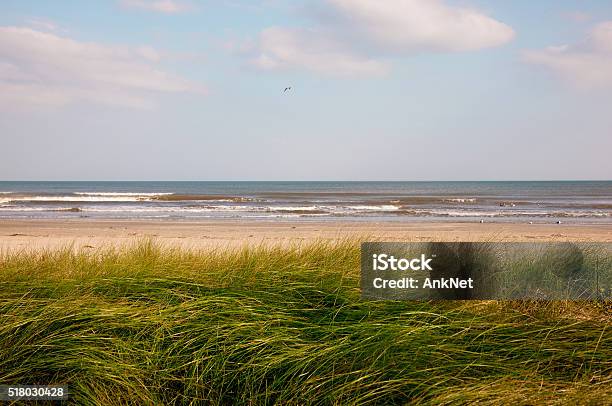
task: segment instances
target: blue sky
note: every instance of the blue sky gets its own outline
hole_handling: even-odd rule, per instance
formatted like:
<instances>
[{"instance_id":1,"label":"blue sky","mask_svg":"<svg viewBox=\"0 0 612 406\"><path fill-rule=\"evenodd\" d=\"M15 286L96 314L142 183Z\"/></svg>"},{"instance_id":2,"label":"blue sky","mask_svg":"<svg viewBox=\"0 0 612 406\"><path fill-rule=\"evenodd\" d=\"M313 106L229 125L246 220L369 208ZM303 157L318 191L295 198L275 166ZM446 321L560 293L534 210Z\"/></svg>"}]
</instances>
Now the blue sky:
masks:
<instances>
[{"instance_id":1,"label":"blue sky","mask_svg":"<svg viewBox=\"0 0 612 406\"><path fill-rule=\"evenodd\" d=\"M605 1L533 1L335 0L297 1L269 0L186 1L172 0L43 1L4 0L0 8L0 180L490 180L555 179L610 179L612 174L612 3Z\"/></svg>"}]
</instances>

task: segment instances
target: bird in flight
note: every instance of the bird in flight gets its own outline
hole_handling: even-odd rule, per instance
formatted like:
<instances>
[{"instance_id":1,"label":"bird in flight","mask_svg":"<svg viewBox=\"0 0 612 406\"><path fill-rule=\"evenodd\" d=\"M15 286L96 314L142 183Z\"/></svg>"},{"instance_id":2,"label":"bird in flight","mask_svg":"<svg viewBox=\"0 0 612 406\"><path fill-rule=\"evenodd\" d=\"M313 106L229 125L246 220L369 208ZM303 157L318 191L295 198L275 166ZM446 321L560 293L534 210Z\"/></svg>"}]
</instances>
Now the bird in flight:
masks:
<instances>
[{"instance_id":1,"label":"bird in flight","mask_svg":"<svg viewBox=\"0 0 612 406\"><path fill-rule=\"evenodd\" d=\"M288 88L287 86L284 90L284 92L286 92L293 89L292 88L290 85Z\"/></svg>"}]
</instances>

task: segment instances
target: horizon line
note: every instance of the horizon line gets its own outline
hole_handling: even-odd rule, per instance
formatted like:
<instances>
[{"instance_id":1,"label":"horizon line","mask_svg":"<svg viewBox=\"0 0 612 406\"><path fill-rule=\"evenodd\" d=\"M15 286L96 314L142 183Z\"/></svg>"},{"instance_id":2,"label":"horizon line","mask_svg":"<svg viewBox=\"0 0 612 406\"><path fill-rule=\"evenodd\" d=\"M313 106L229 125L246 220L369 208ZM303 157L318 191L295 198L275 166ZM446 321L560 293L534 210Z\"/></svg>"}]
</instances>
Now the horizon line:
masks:
<instances>
[{"instance_id":1,"label":"horizon line","mask_svg":"<svg viewBox=\"0 0 612 406\"><path fill-rule=\"evenodd\" d=\"M264 182L271 183L275 182L280 183L284 182L303 183L310 183L314 182L325 183L341 182L350 183L374 183L379 182L394 183L417 182L427 183L440 182L532 182L611 182L612 179L511 179L489 180L383 180L314 180L241 180L229 179L225 180L221 179L211 180L182 180L178 179L170 180L155 180L151 179L139 180L135 179L121 180L92 180L67 180L69 179L55 180L44 179L38 180L0 180L0 182L84 182L173 182L177 183L182 182L214 182L218 183L225 182L234 182L247 183Z\"/></svg>"}]
</instances>

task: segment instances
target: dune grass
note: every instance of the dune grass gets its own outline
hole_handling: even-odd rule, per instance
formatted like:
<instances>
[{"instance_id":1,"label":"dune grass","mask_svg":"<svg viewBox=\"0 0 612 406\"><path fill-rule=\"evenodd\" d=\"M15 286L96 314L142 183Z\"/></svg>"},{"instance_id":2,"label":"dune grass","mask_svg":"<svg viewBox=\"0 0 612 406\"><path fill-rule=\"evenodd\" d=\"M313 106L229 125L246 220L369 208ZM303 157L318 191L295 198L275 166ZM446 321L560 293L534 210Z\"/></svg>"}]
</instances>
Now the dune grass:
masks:
<instances>
[{"instance_id":1,"label":"dune grass","mask_svg":"<svg viewBox=\"0 0 612 406\"><path fill-rule=\"evenodd\" d=\"M0 384L69 384L72 404L342 404L457 404L477 402L484 404L610 404L612 400L612 334L609 302L527 302L523 301L413 302L360 300L359 284L359 245L358 241L322 242L296 247L261 247L198 252L164 249L147 240L130 248L82 251L72 250L3 253L0 257Z\"/></svg>"}]
</instances>

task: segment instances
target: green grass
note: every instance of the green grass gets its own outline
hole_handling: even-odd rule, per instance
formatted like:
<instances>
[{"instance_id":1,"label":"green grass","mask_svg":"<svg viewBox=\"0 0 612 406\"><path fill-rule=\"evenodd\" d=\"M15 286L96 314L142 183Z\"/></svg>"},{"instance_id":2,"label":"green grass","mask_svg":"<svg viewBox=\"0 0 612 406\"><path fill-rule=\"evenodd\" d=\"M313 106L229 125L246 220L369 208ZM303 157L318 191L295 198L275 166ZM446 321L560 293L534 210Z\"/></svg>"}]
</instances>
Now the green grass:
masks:
<instances>
[{"instance_id":1,"label":"green grass","mask_svg":"<svg viewBox=\"0 0 612 406\"><path fill-rule=\"evenodd\" d=\"M612 334L609 302L426 302L362 301L359 289L359 245L356 240L333 243L317 243L303 246L198 252L162 249L147 241L128 249L86 252L73 250L5 253L0 256L0 384L69 384L74 404L340 404L457 404L479 402L483 404L610 404L612 400Z\"/></svg>"}]
</instances>

